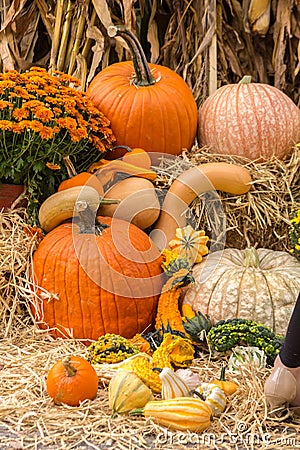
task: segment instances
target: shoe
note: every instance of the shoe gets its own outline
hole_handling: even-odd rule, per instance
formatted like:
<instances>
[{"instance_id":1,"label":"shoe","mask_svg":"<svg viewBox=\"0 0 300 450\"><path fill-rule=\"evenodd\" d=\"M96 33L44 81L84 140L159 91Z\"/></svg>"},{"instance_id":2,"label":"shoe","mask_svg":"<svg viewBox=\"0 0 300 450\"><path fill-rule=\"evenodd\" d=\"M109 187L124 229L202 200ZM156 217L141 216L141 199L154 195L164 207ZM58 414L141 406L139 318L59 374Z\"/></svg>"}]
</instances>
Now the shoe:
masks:
<instances>
[{"instance_id":1,"label":"shoe","mask_svg":"<svg viewBox=\"0 0 300 450\"><path fill-rule=\"evenodd\" d=\"M264 390L265 398L267 403L271 408L273 410L284 406L288 406L295 399L297 390L297 382L293 374L287 369L283 367L276 367L266 381L265 383Z\"/></svg>"}]
</instances>

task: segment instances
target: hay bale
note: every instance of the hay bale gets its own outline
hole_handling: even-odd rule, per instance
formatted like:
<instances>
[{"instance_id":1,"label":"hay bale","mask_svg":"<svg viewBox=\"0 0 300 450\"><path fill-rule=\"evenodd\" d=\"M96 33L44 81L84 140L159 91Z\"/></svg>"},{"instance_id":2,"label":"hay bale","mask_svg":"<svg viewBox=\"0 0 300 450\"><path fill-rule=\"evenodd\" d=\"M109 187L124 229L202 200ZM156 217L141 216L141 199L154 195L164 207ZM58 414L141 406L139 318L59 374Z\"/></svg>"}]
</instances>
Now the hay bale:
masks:
<instances>
[{"instance_id":1,"label":"hay bale","mask_svg":"<svg viewBox=\"0 0 300 450\"><path fill-rule=\"evenodd\" d=\"M86 346L75 340L53 339L43 331L37 334L33 327L28 327L24 331L20 325L15 327L14 337L3 339L0 347L1 395L0 426L1 448L14 449L83 449L108 449L131 450L154 449L175 450L202 448L209 449L255 448L290 449L297 447L300 425L300 418L292 418L291 413L286 410L277 418L269 417L263 393L263 385L271 369L257 369L248 365L239 376L227 372L227 379L237 382L239 386L238 391L227 399L226 409L220 418L214 417L211 426L201 433L173 431L158 425L151 420L138 416L119 415L112 418L109 406L107 384L101 383L100 377L97 397L92 401L84 401L79 407L61 406L54 405L46 390L46 376L53 364L67 355L87 357ZM228 358L222 354L218 357L206 353L198 355L191 368L205 383L219 376L222 365Z\"/></svg>"},{"instance_id":2,"label":"hay bale","mask_svg":"<svg viewBox=\"0 0 300 450\"><path fill-rule=\"evenodd\" d=\"M226 219L226 236L225 247L232 247L241 249L250 246L269 248L273 250L290 251L289 222L291 211L300 207L300 147L295 147L290 157L283 161L274 157L266 162L252 161L242 157L236 157L211 153L207 148L201 148L194 146L192 150L174 158L162 158L155 169L158 173L157 188L162 191L168 189L173 181L178 175L192 166L213 162L224 162L237 164L248 169L253 180L251 190L246 194L235 196L222 192L218 192L221 202L223 211L218 207L214 210L214 206L210 204L210 193L199 196L187 209L186 213L187 221L191 220L194 227L198 229L203 229L212 237L214 229L220 228L220 221L223 215ZM211 200L216 199L212 195Z\"/></svg>"},{"instance_id":3,"label":"hay bale","mask_svg":"<svg viewBox=\"0 0 300 450\"><path fill-rule=\"evenodd\" d=\"M29 287L30 279L30 274L29 274L31 258L36 246L42 236L27 224L27 214L25 208L17 208L15 209L10 209L0 212L0 304L1 336L8 337L14 329L14 325L18 324L26 327L32 320L30 313L30 291Z\"/></svg>"},{"instance_id":4,"label":"hay bale","mask_svg":"<svg viewBox=\"0 0 300 450\"><path fill-rule=\"evenodd\" d=\"M300 418L292 417L289 411L279 418L269 417L263 393L264 382L270 371L269 367L257 370L247 366L241 376L227 375L239 383L237 394L228 399L226 409L220 418L215 418L206 433L172 432L142 417L119 416L112 418L108 403L107 386L99 380L99 391L95 400L84 402L79 407L55 406L47 394L45 382L49 368L61 357L74 354L87 357L87 349L82 342L70 339L53 339L47 332L36 328L30 315L30 270L31 257L42 236L27 227L27 218L25 209L15 209L0 213L0 326L1 343L0 350L1 393L0 430L2 446L6 448L50 449L75 448L118 448L126 450L153 449L159 448L170 449L194 448L198 444L199 448L232 448L233 441L246 448L257 444L262 448L295 447L300 428ZM254 183L253 191L248 195L233 199L229 196L222 195L222 202L231 215L228 221L234 218L240 228L241 219L235 210L240 203L249 222L258 220L253 211L253 205L247 197L255 199L260 205L263 200L269 209L271 204L264 197L277 199L281 194L266 189L272 186L277 188L282 181L276 179L274 168L264 175L250 163L249 167L252 171ZM299 202L299 154L294 156L295 168L292 172L292 159L286 166L285 173L290 192L285 203L282 196L282 210L276 208L273 217L267 209L268 216L276 229L284 216L286 224L290 207L295 201ZM158 185L167 187L185 167L213 160L205 151L199 153L184 155L166 163L174 166L165 170L162 165L159 170ZM229 358L226 354L214 355L199 350L191 368L198 373L202 381L208 381L219 376L221 365ZM205 213L201 209L201 204L199 200L193 207L199 212L199 220L202 228Z\"/></svg>"}]
</instances>

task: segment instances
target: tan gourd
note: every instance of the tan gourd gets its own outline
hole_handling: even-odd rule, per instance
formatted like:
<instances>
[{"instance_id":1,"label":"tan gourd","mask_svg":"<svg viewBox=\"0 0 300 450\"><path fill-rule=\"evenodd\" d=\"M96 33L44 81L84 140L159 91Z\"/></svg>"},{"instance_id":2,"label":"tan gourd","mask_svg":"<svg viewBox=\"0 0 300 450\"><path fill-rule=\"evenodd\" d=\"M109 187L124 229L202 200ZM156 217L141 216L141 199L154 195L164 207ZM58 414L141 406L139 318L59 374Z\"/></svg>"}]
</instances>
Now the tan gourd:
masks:
<instances>
[{"instance_id":1,"label":"tan gourd","mask_svg":"<svg viewBox=\"0 0 300 450\"><path fill-rule=\"evenodd\" d=\"M174 180L167 193L164 200L161 213L151 233L151 238L160 249L167 247L168 243L174 238L177 228L182 228L187 225L184 212L187 208L200 194L213 190L223 191L235 195L239 195L247 193L251 187L251 176L249 171L244 167L223 162L217 162L215 163L208 163L193 167L185 171Z\"/></svg>"},{"instance_id":2,"label":"tan gourd","mask_svg":"<svg viewBox=\"0 0 300 450\"><path fill-rule=\"evenodd\" d=\"M151 401L153 399L153 395L151 391L136 374L124 369L118 369L112 378L109 383L108 392L109 406L112 411L112 414L124 414L136 408L141 408L145 406L147 402Z\"/></svg>"},{"instance_id":3,"label":"tan gourd","mask_svg":"<svg viewBox=\"0 0 300 450\"><path fill-rule=\"evenodd\" d=\"M160 205L153 183L147 179L133 176L118 182L106 191L104 198L115 199L121 200L119 204L107 205L104 204L100 206L99 213L100 215L122 219L130 222L142 229L145 229L152 225L157 219L160 213Z\"/></svg>"},{"instance_id":4,"label":"tan gourd","mask_svg":"<svg viewBox=\"0 0 300 450\"><path fill-rule=\"evenodd\" d=\"M66 220L71 218L77 216L77 212L75 210L75 204L79 201L86 201L91 209L96 213L99 207L101 198L96 190L90 186L75 186L55 193L48 197L41 205L39 211L39 218L40 226L47 232L51 231L57 226Z\"/></svg>"}]
</instances>

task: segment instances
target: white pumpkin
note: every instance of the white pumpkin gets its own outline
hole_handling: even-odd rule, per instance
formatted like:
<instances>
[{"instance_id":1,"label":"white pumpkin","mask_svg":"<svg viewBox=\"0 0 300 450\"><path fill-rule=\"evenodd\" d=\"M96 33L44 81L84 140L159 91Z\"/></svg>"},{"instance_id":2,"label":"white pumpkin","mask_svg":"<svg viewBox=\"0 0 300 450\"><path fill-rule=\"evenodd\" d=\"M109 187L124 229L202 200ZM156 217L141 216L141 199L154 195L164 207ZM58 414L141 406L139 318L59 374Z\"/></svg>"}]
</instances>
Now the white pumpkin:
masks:
<instances>
[{"instance_id":1,"label":"white pumpkin","mask_svg":"<svg viewBox=\"0 0 300 450\"><path fill-rule=\"evenodd\" d=\"M284 335L296 300L300 290L300 262L294 257L285 251L275 251L268 249L258 249L250 248L243 250L231 248L209 254L205 260L198 264L194 265L192 273L195 281L187 288L183 302L190 304L195 311L200 311L204 314L208 314L213 322L226 319L241 318L250 319L271 327L275 333Z\"/></svg>"}]
</instances>

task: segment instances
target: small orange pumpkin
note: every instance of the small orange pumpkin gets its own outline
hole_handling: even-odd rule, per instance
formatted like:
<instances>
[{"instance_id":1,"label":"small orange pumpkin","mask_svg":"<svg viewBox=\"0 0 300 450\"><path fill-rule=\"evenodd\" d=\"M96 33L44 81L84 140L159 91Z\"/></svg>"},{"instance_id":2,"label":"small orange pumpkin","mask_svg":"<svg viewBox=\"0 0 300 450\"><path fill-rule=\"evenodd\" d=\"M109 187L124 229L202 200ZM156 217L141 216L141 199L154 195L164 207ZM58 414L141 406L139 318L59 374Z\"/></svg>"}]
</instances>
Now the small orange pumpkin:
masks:
<instances>
[{"instance_id":1,"label":"small orange pumpkin","mask_svg":"<svg viewBox=\"0 0 300 450\"><path fill-rule=\"evenodd\" d=\"M92 400L96 397L98 389L98 377L96 372L92 365L88 361L81 357L77 356L67 356L67 357L56 362L52 367L48 373L46 383L48 393L56 405L66 404L70 406L79 406L81 401L82 402L87 399Z\"/></svg>"},{"instance_id":2,"label":"small orange pumpkin","mask_svg":"<svg viewBox=\"0 0 300 450\"><path fill-rule=\"evenodd\" d=\"M214 379L216 380L211 381L211 383L216 385L221 388L224 392L226 396L233 395L231 394L235 393L238 388L238 384L232 381L230 381L226 380L225 375L226 366L224 365L223 365L221 370L220 377L219 379Z\"/></svg>"},{"instance_id":3,"label":"small orange pumpkin","mask_svg":"<svg viewBox=\"0 0 300 450\"><path fill-rule=\"evenodd\" d=\"M104 190L100 180L98 180L97 176L89 172L85 172L77 173L73 164L68 156L64 157L64 162L68 172L69 178L61 182L58 188L58 192L76 186L83 186L87 185L94 188L98 192L100 196L104 196Z\"/></svg>"}]
</instances>

